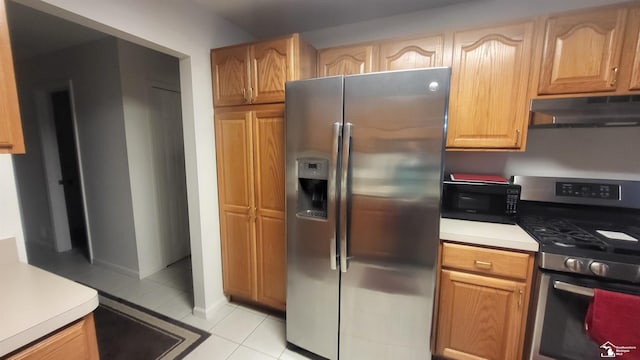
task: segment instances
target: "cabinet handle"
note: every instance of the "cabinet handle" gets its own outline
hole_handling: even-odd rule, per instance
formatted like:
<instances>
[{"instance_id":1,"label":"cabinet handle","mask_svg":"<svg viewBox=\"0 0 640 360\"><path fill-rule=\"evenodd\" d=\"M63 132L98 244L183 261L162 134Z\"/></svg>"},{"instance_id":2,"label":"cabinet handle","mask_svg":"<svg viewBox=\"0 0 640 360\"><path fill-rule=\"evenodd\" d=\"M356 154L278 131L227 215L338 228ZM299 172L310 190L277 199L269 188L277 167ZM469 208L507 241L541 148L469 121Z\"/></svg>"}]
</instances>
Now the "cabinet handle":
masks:
<instances>
[{"instance_id":1,"label":"cabinet handle","mask_svg":"<svg viewBox=\"0 0 640 360\"><path fill-rule=\"evenodd\" d=\"M253 90L251 86L249 89L249 103L253 103L254 100L253 95Z\"/></svg>"},{"instance_id":2,"label":"cabinet handle","mask_svg":"<svg viewBox=\"0 0 640 360\"><path fill-rule=\"evenodd\" d=\"M618 67L613 67L612 70L613 74L613 78L610 85L613 87L614 86L617 84L617 78L619 70Z\"/></svg>"},{"instance_id":3,"label":"cabinet handle","mask_svg":"<svg viewBox=\"0 0 640 360\"><path fill-rule=\"evenodd\" d=\"M476 267L488 269L492 267L492 262L486 262L484 261L476 260L475 259L474 264Z\"/></svg>"},{"instance_id":4,"label":"cabinet handle","mask_svg":"<svg viewBox=\"0 0 640 360\"><path fill-rule=\"evenodd\" d=\"M521 308L522 306L523 290L521 289L518 290L519 294L518 303L518 308Z\"/></svg>"},{"instance_id":5,"label":"cabinet handle","mask_svg":"<svg viewBox=\"0 0 640 360\"><path fill-rule=\"evenodd\" d=\"M247 101L246 92L246 88L242 88L243 103L247 103L248 99Z\"/></svg>"},{"instance_id":6,"label":"cabinet handle","mask_svg":"<svg viewBox=\"0 0 640 360\"><path fill-rule=\"evenodd\" d=\"M516 129L516 142L515 146L518 147L520 147L521 136L521 132L520 129Z\"/></svg>"}]
</instances>

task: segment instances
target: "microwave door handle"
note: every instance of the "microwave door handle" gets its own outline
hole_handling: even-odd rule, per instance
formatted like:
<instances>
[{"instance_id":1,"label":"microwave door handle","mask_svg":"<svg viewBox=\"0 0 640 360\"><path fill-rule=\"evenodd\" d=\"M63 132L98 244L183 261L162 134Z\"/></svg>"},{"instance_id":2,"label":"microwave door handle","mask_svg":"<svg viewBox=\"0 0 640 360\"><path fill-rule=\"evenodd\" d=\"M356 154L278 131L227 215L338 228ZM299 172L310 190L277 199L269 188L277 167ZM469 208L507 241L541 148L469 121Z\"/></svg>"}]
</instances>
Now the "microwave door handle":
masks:
<instances>
[{"instance_id":1,"label":"microwave door handle","mask_svg":"<svg viewBox=\"0 0 640 360\"><path fill-rule=\"evenodd\" d=\"M336 185L337 183L337 172L340 162L340 153L339 149L342 129L342 124L336 121L333 125L332 157L333 165L331 168L331 172L329 176L328 188L329 206L337 210L337 206L336 202L338 198L337 193L338 189ZM337 229L334 228L331 235L329 244L330 248L330 270L337 270ZM336 225L338 222L339 211L333 211L336 215Z\"/></svg>"},{"instance_id":2,"label":"microwave door handle","mask_svg":"<svg viewBox=\"0 0 640 360\"><path fill-rule=\"evenodd\" d=\"M554 289L555 289L571 293L589 297L594 297L594 289L589 288L571 284L560 281L554 281L553 285Z\"/></svg>"}]
</instances>

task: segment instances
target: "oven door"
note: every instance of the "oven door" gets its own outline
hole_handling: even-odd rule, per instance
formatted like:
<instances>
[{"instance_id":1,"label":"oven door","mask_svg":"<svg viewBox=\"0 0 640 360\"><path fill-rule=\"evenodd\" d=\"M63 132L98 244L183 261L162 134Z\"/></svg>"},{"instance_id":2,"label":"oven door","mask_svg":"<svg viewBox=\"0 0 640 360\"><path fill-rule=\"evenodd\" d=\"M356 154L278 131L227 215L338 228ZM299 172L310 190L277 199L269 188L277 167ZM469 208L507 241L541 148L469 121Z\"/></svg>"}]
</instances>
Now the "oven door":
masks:
<instances>
[{"instance_id":1,"label":"oven door","mask_svg":"<svg viewBox=\"0 0 640 360\"><path fill-rule=\"evenodd\" d=\"M584 322L588 307L593 296L593 289L598 288L611 291L640 295L640 286L599 281L594 279L575 276L570 276L544 271L540 278L540 283L531 348L530 359L537 360L547 359L570 360L582 360L601 359L601 347L587 335L584 326Z\"/></svg>"}]
</instances>

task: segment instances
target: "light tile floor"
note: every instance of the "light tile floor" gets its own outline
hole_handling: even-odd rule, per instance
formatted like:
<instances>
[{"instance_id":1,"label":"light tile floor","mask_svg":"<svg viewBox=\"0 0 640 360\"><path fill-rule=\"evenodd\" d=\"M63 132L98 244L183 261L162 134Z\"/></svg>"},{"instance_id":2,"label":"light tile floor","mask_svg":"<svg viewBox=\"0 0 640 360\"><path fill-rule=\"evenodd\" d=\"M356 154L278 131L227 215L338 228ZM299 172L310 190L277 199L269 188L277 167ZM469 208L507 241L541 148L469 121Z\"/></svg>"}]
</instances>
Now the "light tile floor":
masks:
<instances>
[{"instance_id":1,"label":"light tile floor","mask_svg":"<svg viewBox=\"0 0 640 360\"><path fill-rule=\"evenodd\" d=\"M99 265L91 265L79 252L56 253L39 245L27 244L28 254L30 264L98 289L191 325L211 333L210 337L192 352L185 357L186 360L271 360L275 359L294 360L304 360L308 358L285 348L285 323L283 319L235 303L227 303L213 315L211 319L205 320L192 315L193 302L190 258L176 263L142 280L132 278Z\"/></svg>"}]
</instances>

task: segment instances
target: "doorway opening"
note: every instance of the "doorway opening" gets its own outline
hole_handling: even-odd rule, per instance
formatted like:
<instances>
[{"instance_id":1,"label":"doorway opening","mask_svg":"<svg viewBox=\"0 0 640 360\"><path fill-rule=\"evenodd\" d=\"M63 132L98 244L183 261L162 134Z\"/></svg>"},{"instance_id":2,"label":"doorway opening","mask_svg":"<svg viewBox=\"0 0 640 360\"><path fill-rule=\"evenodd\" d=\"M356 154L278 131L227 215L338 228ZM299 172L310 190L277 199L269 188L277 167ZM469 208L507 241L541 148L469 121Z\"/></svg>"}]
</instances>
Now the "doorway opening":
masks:
<instances>
[{"instance_id":1,"label":"doorway opening","mask_svg":"<svg viewBox=\"0 0 640 360\"><path fill-rule=\"evenodd\" d=\"M90 250L83 193L78 154L76 143L76 133L74 124L71 95L69 89L50 92L48 95L51 109L51 115L55 129L61 177L58 181L64 194L64 200L71 247L82 253L85 258L91 262L92 258Z\"/></svg>"}]
</instances>

